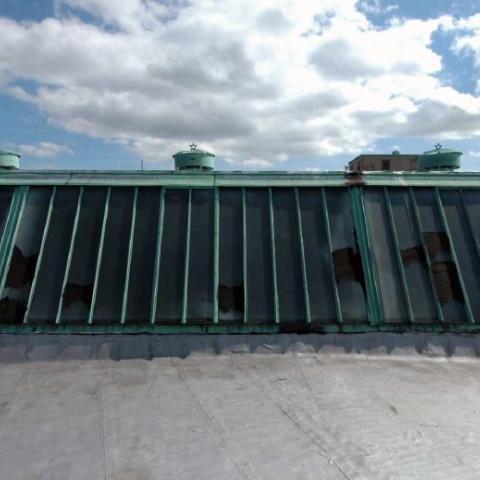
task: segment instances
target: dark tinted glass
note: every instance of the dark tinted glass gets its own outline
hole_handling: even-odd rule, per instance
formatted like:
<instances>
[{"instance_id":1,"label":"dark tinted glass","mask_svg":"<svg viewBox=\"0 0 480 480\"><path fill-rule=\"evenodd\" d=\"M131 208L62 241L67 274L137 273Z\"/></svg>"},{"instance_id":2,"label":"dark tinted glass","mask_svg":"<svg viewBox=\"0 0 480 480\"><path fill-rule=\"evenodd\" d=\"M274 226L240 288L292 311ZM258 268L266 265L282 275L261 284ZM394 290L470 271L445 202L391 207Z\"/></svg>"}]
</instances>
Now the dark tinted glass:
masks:
<instances>
[{"instance_id":1,"label":"dark tinted glass","mask_svg":"<svg viewBox=\"0 0 480 480\"><path fill-rule=\"evenodd\" d=\"M0 323L22 323L31 287L35 272L47 215L49 202L52 189L43 187L31 188L28 194L16 236L5 285L0 302Z\"/></svg>"},{"instance_id":2,"label":"dark tinted glass","mask_svg":"<svg viewBox=\"0 0 480 480\"><path fill-rule=\"evenodd\" d=\"M7 218L14 192L14 188L10 187L4 187L0 189L0 236L3 235L4 230Z\"/></svg>"},{"instance_id":3,"label":"dark tinted glass","mask_svg":"<svg viewBox=\"0 0 480 480\"><path fill-rule=\"evenodd\" d=\"M330 225L333 263L343 319L345 323L367 322L366 304L365 281L359 248L350 208L347 189L326 189Z\"/></svg>"},{"instance_id":4,"label":"dark tinted glass","mask_svg":"<svg viewBox=\"0 0 480 480\"><path fill-rule=\"evenodd\" d=\"M248 304L249 322L270 322L274 320L273 309L273 289L271 238L268 189L246 189L247 223L247 250Z\"/></svg>"},{"instance_id":5,"label":"dark tinted glass","mask_svg":"<svg viewBox=\"0 0 480 480\"><path fill-rule=\"evenodd\" d=\"M299 193L303 235L308 288L312 322L328 322L336 320L335 304L332 280L333 273L332 268L332 258L328 246L328 242L325 224L321 189L300 189Z\"/></svg>"},{"instance_id":6,"label":"dark tinted glass","mask_svg":"<svg viewBox=\"0 0 480 480\"><path fill-rule=\"evenodd\" d=\"M120 322L125 282L126 265L130 233L133 199L133 188L112 188L107 219L103 249L101 260L96 299L94 310L94 322L101 323Z\"/></svg>"},{"instance_id":7,"label":"dark tinted glass","mask_svg":"<svg viewBox=\"0 0 480 480\"><path fill-rule=\"evenodd\" d=\"M78 200L79 188L57 188L52 213L37 281L29 317L31 322L55 322L64 278L67 259L71 241L71 237Z\"/></svg>"},{"instance_id":8,"label":"dark tinted glass","mask_svg":"<svg viewBox=\"0 0 480 480\"><path fill-rule=\"evenodd\" d=\"M419 232L416 225L415 217L413 207L411 203L408 191L403 189L389 189L389 195L392 207L392 212L394 221L396 228L399 247L415 323L416 322L422 323L436 321L437 317L435 309L432 286L429 277L426 260Z\"/></svg>"},{"instance_id":9,"label":"dark tinted glass","mask_svg":"<svg viewBox=\"0 0 480 480\"><path fill-rule=\"evenodd\" d=\"M98 250L107 192L106 188L85 188L83 196L68 279L63 296L62 321L71 321L86 322L88 318L91 304Z\"/></svg>"},{"instance_id":10,"label":"dark tinted glass","mask_svg":"<svg viewBox=\"0 0 480 480\"><path fill-rule=\"evenodd\" d=\"M460 193L455 190L445 190L441 192L441 196L452 242L457 256L459 267L470 303L473 315L475 319L480 319L480 263L474 240L473 233L469 226L467 215L461 200Z\"/></svg>"},{"instance_id":11,"label":"dark tinted glass","mask_svg":"<svg viewBox=\"0 0 480 480\"><path fill-rule=\"evenodd\" d=\"M160 188L141 188L138 193L132 254L130 272L126 321L150 321L151 311L152 287L158 230L158 222L160 195Z\"/></svg>"},{"instance_id":12,"label":"dark tinted glass","mask_svg":"<svg viewBox=\"0 0 480 480\"><path fill-rule=\"evenodd\" d=\"M219 318L222 321L243 319L244 306L243 248L242 195L241 189L221 189L219 193L220 212L219 239L219 282L217 294L219 309Z\"/></svg>"},{"instance_id":13,"label":"dark tinted glass","mask_svg":"<svg viewBox=\"0 0 480 480\"><path fill-rule=\"evenodd\" d=\"M193 189L191 199L191 219L188 294L188 302L187 317L189 323L211 322L213 315L213 236L214 190Z\"/></svg>"},{"instance_id":14,"label":"dark tinted glass","mask_svg":"<svg viewBox=\"0 0 480 480\"><path fill-rule=\"evenodd\" d=\"M414 191L422 226L422 232L431 263L433 278L438 299L441 305L445 321L451 322L466 321L464 305L464 301L456 268L450 253L450 247L448 237L443 228L436 203L434 191L431 189L418 189Z\"/></svg>"},{"instance_id":15,"label":"dark tinted glass","mask_svg":"<svg viewBox=\"0 0 480 480\"><path fill-rule=\"evenodd\" d=\"M177 323L181 321L184 284L184 275L186 247L188 195L188 190L167 189L165 196L165 220L163 234L159 278L157 313L156 317L159 322L168 323L172 322Z\"/></svg>"},{"instance_id":16,"label":"dark tinted glass","mask_svg":"<svg viewBox=\"0 0 480 480\"><path fill-rule=\"evenodd\" d=\"M275 245L278 295L279 299L279 314L281 322L305 322L305 297L303 285L299 236L299 231L294 189L272 189L275 225Z\"/></svg>"},{"instance_id":17,"label":"dark tinted glass","mask_svg":"<svg viewBox=\"0 0 480 480\"><path fill-rule=\"evenodd\" d=\"M369 188L365 190L365 205L369 229L369 233L375 262L378 285L381 297L380 299L383 310L384 321L389 322L403 322L408 321L408 317L405 302L405 295L403 290L399 268L392 236L392 232L383 189L377 189Z\"/></svg>"}]
</instances>

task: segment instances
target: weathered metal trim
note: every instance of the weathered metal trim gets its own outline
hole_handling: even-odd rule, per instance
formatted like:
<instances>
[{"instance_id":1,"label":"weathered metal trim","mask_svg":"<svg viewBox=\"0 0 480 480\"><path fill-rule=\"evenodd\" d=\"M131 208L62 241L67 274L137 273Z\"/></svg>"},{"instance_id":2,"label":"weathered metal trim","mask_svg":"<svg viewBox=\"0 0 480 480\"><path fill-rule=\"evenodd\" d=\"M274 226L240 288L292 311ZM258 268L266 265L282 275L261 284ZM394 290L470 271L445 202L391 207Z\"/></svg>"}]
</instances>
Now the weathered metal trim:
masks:
<instances>
[{"instance_id":1,"label":"weathered metal trim","mask_svg":"<svg viewBox=\"0 0 480 480\"><path fill-rule=\"evenodd\" d=\"M394 247L398 270L399 270L404 297L407 309L408 317L410 322L414 323L414 316L406 277L398 239L398 234L394 219L388 187L384 187L384 198L389 220L390 230L392 232L393 246Z\"/></svg>"},{"instance_id":2,"label":"weathered metal trim","mask_svg":"<svg viewBox=\"0 0 480 480\"><path fill-rule=\"evenodd\" d=\"M8 212L6 216L5 226L3 234L0 239L0 272L4 271L3 270L2 266L4 262L4 252L7 246L8 242L8 233L10 230L10 226L13 220L17 206L18 202L19 192L22 187L18 188L12 187L12 195L8 209Z\"/></svg>"},{"instance_id":3,"label":"weathered metal trim","mask_svg":"<svg viewBox=\"0 0 480 480\"><path fill-rule=\"evenodd\" d=\"M107 221L109 213L109 207L111 195L111 188L109 187L107 191L106 201L105 199L104 213L98 250L96 265L95 269L94 284L92 293L92 297L89 314L88 320L88 324L92 324L97 294L99 276L100 270L103 254L103 248L105 236L106 228Z\"/></svg>"},{"instance_id":4,"label":"weathered metal trim","mask_svg":"<svg viewBox=\"0 0 480 480\"><path fill-rule=\"evenodd\" d=\"M2 247L1 268L0 292L3 293L12 257L14 247L21 221L21 220L29 191L29 187L18 187L15 192L15 197L12 201L16 202L14 210L10 211L5 228L5 231L2 239L3 243Z\"/></svg>"},{"instance_id":5,"label":"weathered metal trim","mask_svg":"<svg viewBox=\"0 0 480 480\"><path fill-rule=\"evenodd\" d=\"M78 226L81 208L84 192L84 187L80 187L77 202L76 210L72 230L69 247L65 269L64 278L63 278L60 296L58 304L56 318L55 323L58 324L60 323L63 306L64 295L70 271L71 264Z\"/></svg>"},{"instance_id":6,"label":"weathered metal trim","mask_svg":"<svg viewBox=\"0 0 480 480\"><path fill-rule=\"evenodd\" d=\"M152 295L151 314L150 323L154 324L156 320L157 305L158 299L159 276L160 270L160 265L162 242L163 238L164 222L165 200L165 187L162 187L160 192L159 205L156 248L154 270L152 288Z\"/></svg>"},{"instance_id":7,"label":"weathered metal trim","mask_svg":"<svg viewBox=\"0 0 480 480\"><path fill-rule=\"evenodd\" d=\"M303 233L302 220L301 215L299 195L298 188L294 188L295 200L296 213L298 226L298 234L299 240L300 252L302 275L302 279L304 296L306 323L311 323L311 315L309 294L307 273L306 266Z\"/></svg>"},{"instance_id":8,"label":"weathered metal trim","mask_svg":"<svg viewBox=\"0 0 480 480\"><path fill-rule=\"evenodd\" d=\"M420 215L418 209L415 196L413 190L410 188L408 189L411 202L415 220L418 236L420 240L426 261L427 265L427 269L428 275L432 290L434 303L438 318L443 324L445 322L442 309L439 300L436 288L433 277L431 262L428 250L425 241L423 233L423 228Z\"/></svg>"},{"instance_id":9,"label":"weathered metal trim","mask_svg":"<svg viewBox=\"0 0 480 480\"><path fill-rule=\"evenodd\" d=\"M188 193L187 225L186 240L185 260L184 269L184 285L182 305L182 311L181 324L187 324L188 298L188 289L189 273L190 251L191 217L192 191L193 190L189 188Z\"/></svg>"},{"instance_id":10,"label":"weathered metal trim","mask_svg":"<svg viewBox=\"0 0 480 480\"><path fill-rule=\"evenodd\" d=\"M441 197L438 188L435 188L435 198L438 210L439 210L441 222L447 236L449 244L450 250L451 255L456 269L461 288L464 301L465 310L467 318L470 323L474 323L474 319L464 280L462 274L461 270L459 266L458 259L452 239L450 230L444 209Z\"/></svg>"},{"instance_id":11,"label":"weathered metal trim","mask_svg":"<svg viewBox=\"0 0 480 480\"><path fill-rule=\"evenodd\" d=\"M371 324L384 322L383 313L382 300L379 294L378 284L374 268L374 257L371 246L369 231L367 224L367 216L363 201L364 200L362 187L353 187L348 190L354 225L357 235L366 286L366 302L368 319Z\"/></svg>"},{"instance_id":12,"label":"weathered metal trim","mask_svg":"<svg viewBox=\"0 0 480 480\"><path fill-rule=\"evenodd\" d=\"M132 207L131 223L130 228L129 241L127 259L125 271L124 282L124 290L122 304L121 316L120 323L124 324L126 320L127 310L128 295L129 291L130 275L131 266L133 250L133 245L135 233L136 216L138 196L138 186L134 190L134 195Z\"/></svg>"},{"instance_id":13,"label":"weathered metal trim","mask_svg":"<svg viewBox=\"0 0 480 480\"><path fill-rule=\"evenodd\" d=\"M23 323L28 323L29 316L38 280L38 276L42 261L43 257L43 253L45 248L46 239L48 234L53 208L54 203L56 195L57 187L53 187L50 197L47 214L41 240L40 248L35 267L35 271L30 289L27 305L24 316Z\"/></svg>"},{"instance_id":14,"label":"weathered metal trim","mask_svg":"<svg viewBox=\"0 0 480 480\"><path fill-rule=\"evenodd\" d=\"M278 290L277 281L276 255L275 240L275 225L274 220L273 197L272 188L268 188L269 206L270 233L271 246L272 264L272 282L274 306L274 323L280 323Z\"/></svg>"},{"instance_id":15,"label":"weathered metal trim","mask_svg":"<svg viewBox=\"0 0 480 480\"><path fill-rule=\"evenodd\" d=\"M218 293L219 273L219 216L220 212L219 199L219 192L218 188L215 188L214 193L214 214L213 237L214 246L213 259L213 305L213 322L218 323L218 298L217 291Z\"/></svg>"},{"instance_id":16,"label":"weathered metal trim","mask_svg":"<svg viewBox=\"0 0 480 480\"><path fill-rule=\"evenodd\" d=\"M338 289L333 261L333 252L331 234L327 199L326 197L325 188L321 188L322 198L322 207L325 226L325 230L329 252L328 259L329 257L329 267L331 274L331 278L332 286L334 294L335 308L337 319L338 324L343 324L343 319L340 301L339 296Z\"/></svg>"},{"instance_id":17,"label":"weathered metal trim","mask_svg":"<svg viewBox=\"0 0 480 480\"><path fill-rule=\"evenodd\" d=\"M243 270L244 292L244 310L243 321L247 325L249 316L248 309L248 269L247 230L247 218L246 195L245 188L242 188L242 214L243 246Z\"/></svg>"}]
</instances>

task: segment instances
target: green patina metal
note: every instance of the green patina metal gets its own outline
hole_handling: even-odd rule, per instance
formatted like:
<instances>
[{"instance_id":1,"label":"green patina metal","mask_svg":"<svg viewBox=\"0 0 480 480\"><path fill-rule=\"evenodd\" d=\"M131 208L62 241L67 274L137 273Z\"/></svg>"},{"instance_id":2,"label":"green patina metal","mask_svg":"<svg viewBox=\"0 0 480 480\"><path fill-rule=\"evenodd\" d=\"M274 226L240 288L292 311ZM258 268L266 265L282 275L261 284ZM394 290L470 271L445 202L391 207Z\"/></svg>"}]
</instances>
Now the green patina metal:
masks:
<instances>
[{"instance_id":1,"label":"green patina metal","mask_svg":"<svg viewBox=\"0 0 480 480\"><path fill-rule=\"evenodd\" d=\"M42 227L40 247L26 304L22 324L10 323L0 317L0 332L79 333L272 333L288 332L347 333L381 331L480 332L480 322L476 319L459 261L462 253L455 244L440 194L443 189L454 189L460 193L461 207L465 214L465 235L472 239L472 250L480 262L480 241L477 235L478 219L463 199L466 191L480 193L480 173L374 173L366 175L350 175L339 172L317 173L264 172L260 173L201 172L176 172L22 172L0 173L0 188L15 187L7 210L0 245L0 290L8 301L7 277L14 253L20 224L29 190L41 186L51 187L45 222ZM121 300L121 313L115 324L99 324L94 318L102 262L112 189L134 186L134 192L130 215L126 256L121 259L124 272ZM61 319L73 253L83 238L78 228L86 187L106 187L105 203L98 206L101 224L88 318L83 324L67 324ZM56 313L47 324L32 323L30 316L33 300L39 288L49 288L38 283L38 276L44 257L57 191L66 185L79 187L72 213L72 225L65 249L65 263L59 281L61 293L56 302ZM188 189L185 223L185 238L178 239L185 247L182 271L181 314L178 322L162 323L157 320L159 289L169 281L169 272L160 270L161 259L164 253L165 193L168 189ZM241 321L219 319L220 249L223 240L221 228L221 189L240 188L241 260L243 283L235 287L243 290ZM332 239L340 230L331 228L336 220L330 215L326 191L348 191L349 209L343 214L351 216L365 285L368 322L358 323L345 322L339 291L355 281L348 269L338 272L339 262L348 259L347 250L334 252ZM438 214L455 270L449 273L457 278L464 301L465 319L454 322L445 316L432 269L431 246L427 245L415 193L418 187L428 188L435 194L433 207ZM211 318L209 324L196 324L190 310L189 298L199 285L189 285L190 265L194 262L192 246L197 240L192 232L192 197L195 188L213 188L213 213L211 223L205 226L211 231L212 265L211 276L204 279L214 287L210 302ZM256 274L256 266L248 263L249 252L254 252L256 240L247 229L249 210L246 200L246 191L259 187L268 187L267 231L272 277L264 280L271 284L273 312L272 318L254 323L250 317L249 277ZM390 194L397 189L406 192L419 242L418 248L425 260L425 272L433 292L436 317L427 323L415 321L406 270L412 267L400 247L398 226L395 222ZM381 296L379 285L379 270L383 265L375 265L373 236L366 218L365 193L370 187L380 187L387 214L386 224L377 226L389 230L393 245L393 263L398 271L399 292L406 311L406 318L400 323L386 319L382 305L390 299ZM299 274L305 317L302 322L286 321L282 317L286 300L279 285L286 278L279 278L279 259L277 214L275 191L277 187L290 188L293 195L295 228L287 234L297 237L299 251L291 253L299 258ZM326 243L323 259L333 296L323 300L331 303L336 315L336 322L312 319L311 305L313 292L318 291L310 283L307 273L310 261L305 239L308 230L305 226L304 205L300 201L302 189L317 192ZM137 205L140 189L160 185L160 196L157 201L155 240L151 255L153 272L145 287L132 284L130 279L134 244L144 241L136 235ZM151 288L148 320L135 322L128 318L130 291L137 288ZM334 263L334 253L340 254Z\"/></svg>"},{"instance_id":2,"label":"green patina metal","mask_svg":"<svg viewBox=\"0 0 480 480\"><path fill-rule=\"evenodd\" d=\"M427 151L418 157L417 164L418 171L447 170L452 170L460 168L460 159L463 153L457 150L442 148L440 144L437 144L433 150Z\"/></svg>"},{"instance_id":3,"label":"green patina metal","mask_svg":"<svg viewBox=\"0 0 480 480\"><path fill-rule=\"evenodd\" d=\"M14 170L19 168L19 165L21 156L13 152L8 151L0 150L0 168L7 170Z\"/></svg>"}]
</instances>

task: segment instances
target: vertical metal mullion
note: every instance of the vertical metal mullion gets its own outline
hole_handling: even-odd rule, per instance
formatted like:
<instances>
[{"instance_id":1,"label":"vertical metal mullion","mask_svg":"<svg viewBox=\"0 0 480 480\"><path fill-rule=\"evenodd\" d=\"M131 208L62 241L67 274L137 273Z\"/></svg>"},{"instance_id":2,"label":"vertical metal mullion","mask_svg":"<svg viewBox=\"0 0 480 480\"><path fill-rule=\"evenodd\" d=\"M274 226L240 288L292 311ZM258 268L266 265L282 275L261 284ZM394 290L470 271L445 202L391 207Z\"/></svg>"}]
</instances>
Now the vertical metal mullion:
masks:
<instances>
[{"instance_id":1,"label":"vertical metal mullion","mask_svg":"<svg viewBox=\"0 0 480 480\"><path fill-rule=\"evenodd\" d=\"M165 199L165 187L161 187L160 198L157 232L156 250L154 270L152 290L151 324L154 324L156 320L156 316L158 297L158 290L160 267L161 252L163 236L164 221Z\"/></svg>"},{"instance_id":2,"label":"vertical metal mullion","mask_svg":"<svg viewBox=\"0 0 480 480\"><path fill-rule=\"evenodd\" d=\"M123 297L122 303L121 318L120 323L124 324L126 319L128 296L130 279L131 261L132 263L133 245L135 232L136 216L137 205L138 197L138 187L135 187L134 191L134 195L132 207L132 212L130 229L128 250L126 266L125 271L125 277Z\"/></svg>"},{"instance_id":3,"label":"vertical metal mullion","mask_svg":"<svg viewBox=\"0 0 480 480\"><path fill-rule=\"evenodd\" d=\"M0 265L3 265L5 261L5 257L4 252L7 247L7 238L12 224L14 220L13 218L15 215L14 213L17 209L19 201L18 197L20 197L21 187L14 187L12 196L6 217L5 225L3 234L0 240Z\"/></svg>"},{"instance_id":4,"label":"vertical metal mullion","mask_svg":"<svg viewBox=\"0 0 480 480\"><path fill-rule=\"evenodd\" d=\"M98 287L98 283L101 264L102 259L103 255L103 250L106 228L107 221L109 212L109 207L111 195L111 187L108 187L106 199L105 201L104 212L98 250L95 270L94 283L93 287L91 304L90 309L88 320L88 324L92 324L95 306Z\"/></svg>"},{"instance_id":5,"label":"vertical metal mullion","mask_svg":"<svg viewBox=\"0 0 480 480\"><path fill-rule=\"evenodd\" d=\"M463 193L463 189L459 189L461 204L467 220L468 227L474 243L477 255L477 257L480 261L480 243L474 229L471 215L465 203L465 201Z\"/></svg>"},{"instance_id":6,"label":"vertical metal mullion","mask_svg":"<svg viewBox=\"0 0 480 480\"><path fill-rule=\"evenodd\" d=\"M303 235L303 231L301 215L299 195L298 187L294 187L295 198L295 202L297 218L298 226L298 231L300 250L302 277L304 293L305 310L306 320L307 323L311 323L311 316L309 295L307 274L305 257L305 253Z\"/></svg>"},{"instance_id":7,"label":"vertical metal mullion","mask_svg":"<svg viewBox=\"0 0 480 480\"><path fill-rule=\"evenodd\" d=\"M384 186L384 198L389 220L390 228L392 236L397 264L400 274L402 286L407 307L407 310L410 322L414 323L414 316L410 296L408 289L408 284L406 278L402 257L401 256L397 230L396 227L393 214L388 188Z\"/></svg>"},{"instance_id":8,"label":"vertical metal mullion","mask_svg":"<svg viewBox=\"0 0 480 480\"><path fill-rule=\"evenodd\" d=\"M43 231L40 247L39 253L37 257L37 261L35 266L35 270L29 294L27 305L24 316L23 322L24 324L28 323L28 319L30 312L38 280L38 276L39 272L42 262L43 254L48 233L52 214L53 210L54 201L56 196L57 187L53 187L50 197L47 215Z\"/></svg>"},{"instance_id":9,"label":"vertical metal mullion","mask_svg":"<svg viewBox=\"0 0 480 480\"><path fill-rule=\"evenodd\" d=\"M434 298L435 308L439 319L443 324L444 320L443 312L439 300L433 276L431 262L428 250L424 240L423 229L421 220L413 190L409 186L409 194L413 210L416 226L417 231L422 247L426 261L427 265L427 269L429 280L431 285Z\"/></svg>"},{"instance_id":10,"label":"vertical metal mullion","mask_svg":"<svg viewBox=\"0 0 480 480\"><path fill-rule=\"evenodd\" d=\"M213 267L213 322L218 324L218 298L217 291L218 293L219 273L219 206L219 192L218 187L215 187L214 192L214 214L213 237L214 244Z\"/></svg>"},{"instance_id":11,"label":"vertical metal mullion","mask_svg":"<svg viewBox=\"0 0 480 480\"><path fill-rule=\"evenodd\" d=\"M437 206L439 210L442 225L444 229L447 236L450 249L450 253L452 257L455 267L464 299L465 310L466 310L467 319L470 323L474 323L473 313L471 307L466 288L458 261L458 258L454 246L452 239L450 229L447 220L442 201L439 191L438 187L435 187L435 197Z\"/></svg>"},{"instance_id":12,"label":"vertical metal mullion","mask_svg":"<svg viewBox=\"0 0 480 480\"><path fill-rule=\"evenodd\" d=\"M182 312L181 323L186 325L187 321L188 299L188 289L189 273L190 251L191 218L192 191L189 187L188 192L187 224L186 241L185 259L184 270L184 282L183 295Z\"/></svg>"},{"instance_id":13,"label":"vertical metal mullion","mask_svg":"<svg viewBox=\"0 0 480 480\"><path fill-rule=\"evenodd\" d=\"M246 194L245 189L243 186L241 190L242 194L242 225L243 241L242 245L243 251L243 272L244 294L244 314L243 321L246 325L248 322L248 264L247 235L247 222L246 199Z\"/></svg>"},{"instance_id":14,"label":"vertical metal mullion","mask_svg":"<svg viewBox=\"0 0 480 480\"><path fill-rule=\"evenodd\" d=\"M331 235L328 208L325 190L324 186L321 188L322 198L322 207L325 226L325 231L327 239L329 264L331 275L332 288L334 293L335 309L338 323L343 323L343 319L342 315L340 302L333 261L333 255Z\"/></svg>"},{"instance_id":15,"label":"vertical metal mullion","mask_svg":"<svg viewBox=\"0 0 480 480\"><path fill-rule=\"evenodd\" d=\"M270 230L272 262L273 291L274 301L274 323L280 323L279 312L279 303L277 282L276 259L275 236L274 211L273 206L273 194L272 189L270 186L268 190L269 196L269 206L270 226Z\"/></svg>"},{"instance_id":16,"label":"vertical metal mullion","mask_svg":"<svg viewBox=\"0 0 480 480\"><path fill-rule=\"evenodd\" d=\"M25 205L29 192L29 186L25 187L17 187L20 196L19 205L15 207L18 208L18 213L15 218L11 218L10 214L7 221L10 224L6 224L6 229L8 228L9 232L5 231L3 236L7 238L7 234L11 239L10 244L5 246L5 252L3 252L2 265L2 275L0 283L0 293L2 293L4 289L10 265L15 242L21 222Z\"/></svg>"},{"instance_id":17,"label":"vertical metal mullion","mask_svg":"<svg viewBox=\"0 0 480 480\"><path fill-rule=\"evenodd\" d=\"M62 283L61 291L58 305L55 323L58 324L60 323L61 315L63 307L63 299L69 275L71 264L78 226L79 219L82 201L84 193L84 186L80 187L76 210L72 230L70 243L68 253L65 269L64 277Z\"/></svg>"}]
</instances>

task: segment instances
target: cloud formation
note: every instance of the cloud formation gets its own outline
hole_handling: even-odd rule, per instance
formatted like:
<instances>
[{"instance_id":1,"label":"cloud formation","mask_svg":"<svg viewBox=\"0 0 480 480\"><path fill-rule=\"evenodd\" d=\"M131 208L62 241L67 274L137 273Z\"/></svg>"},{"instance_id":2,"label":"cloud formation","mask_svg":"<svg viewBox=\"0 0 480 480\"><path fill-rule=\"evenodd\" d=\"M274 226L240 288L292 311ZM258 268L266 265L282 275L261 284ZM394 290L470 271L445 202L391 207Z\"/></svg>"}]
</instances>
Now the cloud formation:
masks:
<instances>
[{"instance_id":1,"label":"cloud formation","mask_svg":"<svg viewBox=\"0 0 480 480\"><path fill-rule=\"evenodd\" d=\"M307 2L280 0L223 2L219 0L167 0L56 0L56 17L27 23L0 17L0 89L39 108L54 125L97 138L118 142L148 160L162 162L192 139L216 152L234 167L269 168L286 160L290 155L317 156L356 152L381 138L422 136L463 138L480 134L480 97L459 92L439 80L443 59L431 47L433 33L441 29L459 30L454 49L469 52L480 65L480 20L475 17L459 20L446 16L427 20L393 18L384 29L372 25L365 13L383 9L380 1L322 0ZM395 5L383 5L384 11L395 13Z\"/></svg>"},{"instance_id":2,"label":"cloud formation","mask_svg":"<svg viewBox=\"0 0 480 480\"><path fill-rule=\"evenodd\" d=\"M70 147L65 145L48 142L39 142L34 144L25 144L11 145L11 148L17 152L17 151L21 154L36 157L46 158L50 158L57 157L63 155L74 155L74 150Z\"/></svg>"}]
</instances>

